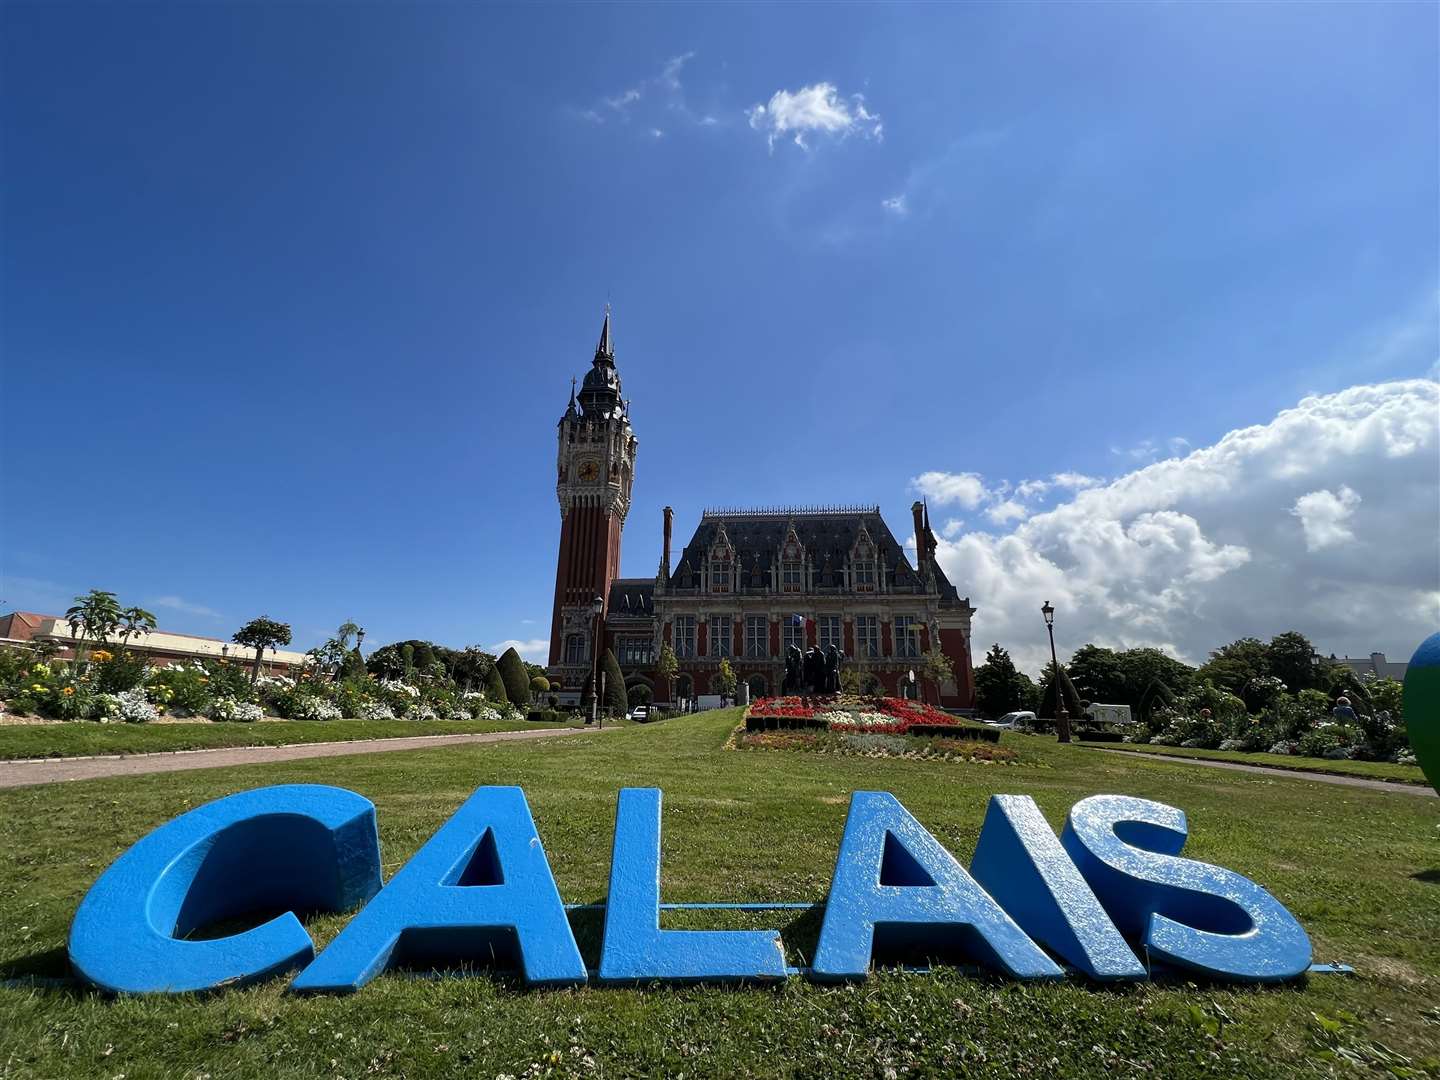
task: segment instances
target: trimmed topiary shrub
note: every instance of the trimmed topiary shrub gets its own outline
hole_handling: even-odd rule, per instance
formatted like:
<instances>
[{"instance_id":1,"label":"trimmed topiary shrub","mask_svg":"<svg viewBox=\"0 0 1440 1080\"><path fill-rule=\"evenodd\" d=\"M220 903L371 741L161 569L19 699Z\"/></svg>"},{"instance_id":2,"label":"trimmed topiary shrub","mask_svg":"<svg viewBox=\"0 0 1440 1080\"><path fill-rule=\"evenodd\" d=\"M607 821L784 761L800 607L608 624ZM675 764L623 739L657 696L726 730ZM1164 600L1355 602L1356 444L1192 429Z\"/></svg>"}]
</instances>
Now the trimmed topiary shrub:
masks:
<instances>
[{"instance_id":1,"label":"trimmed topiary shrub","mask_svg":"<svg viewBox=\"0 0 1440 1080\"><path fill-rule=\"evenodd\" d=\"M486 677L484 693L487 700L495 705L508 704L508 697L504 681L497 666L492 664Z\"/></svg>"},{"instance_id":2,"label":"trimmed topiary shrub","mask_svg":"<svg viewBox=\"0 0 1440 1080\"><path fill-rule=\"evenodd\" d=\"M610 715L624 716L628 711L628 697L623 675L613 650L607 649L601 657L601 668L605 675L605 685L602 706Z\"/></svg>"},{"instance_id":3,"label":"trimmed topiary shrub","mask_svg":"<svg viewBox=\"0 0 1440 1080\"><path fill-rule=\"evenodd\" d=\"M531 698L529 678L523 663L516 650L512 646L497 660L496 667L502 680L507 700L512 704L523 709L530 704Z\"/></svg>"},{"instance_id":4,"label":"trimmed topiary shrub","mask_svg":"<svg viewBox=\"0 0 1440 1080\"><path fill-rule=\"evenodd\" d=\"M549 680L542 676L536 676L531 679L530 684L532 692L536 694L547 694L551 688Z\"/></svg>"}]
</instances>

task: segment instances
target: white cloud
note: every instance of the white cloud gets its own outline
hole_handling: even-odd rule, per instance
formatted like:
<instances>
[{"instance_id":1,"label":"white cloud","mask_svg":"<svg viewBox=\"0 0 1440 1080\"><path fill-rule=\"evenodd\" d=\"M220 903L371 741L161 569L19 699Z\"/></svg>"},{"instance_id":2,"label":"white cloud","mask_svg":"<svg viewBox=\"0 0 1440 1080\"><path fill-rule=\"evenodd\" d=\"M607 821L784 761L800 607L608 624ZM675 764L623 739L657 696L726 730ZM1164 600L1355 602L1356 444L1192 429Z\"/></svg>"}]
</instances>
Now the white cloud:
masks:
<instances>
[{"instance_id":1,"label":"white cloud","mask_svg":"<svg viewBox=\"0 0 1440 1080\"><path fill-rule=\"evenodd\" d=\"M1006 500L994 504L985 511L986 516L992 523L1003 525L1011 521L1023 520L1030 513L1024 506L1014 500Z\"/></svg>"},{"instance_id":2,"label":"white cloud","mask_svg":"<svg viewBox=\"0 0 1440 1080\"><path fill-rule=\"evenodd\" d=\"M623 112L630 106L641 99L643 91L636 87L628 89L616 97L608 97L604 99L606 105L618 112Z\"/></svg>"},{"instance_id":3,"label":"white cloud","mask_svg":"<svg viewBox=\"0 0 1440 1080\"><path fill-rule=\"evenodd\" d=\"M957 504L967 509L973 509L986 499L988 492L981 477L974 473L949 473L941 471L929 471L911 480L911 486L928 500L940 505Z\"/></svg>"},{"instance_id":4,"label":"white cloud","mask_svg":"<svg viewBox=\"0 0 1440 1080\"><path fill-rule=\"evenodd\" d=\"M1048 481L1037 479L1023 481L1014 488L1014 495L1020 499L1028 499L1040 496L1046 493L1051 486Z\"/></svg>"},{"instance_id":5,"label":"white cloud","mask_svg":"<svg viewBox=\"0 0 1440 1080\"><path fill-rule=\"evenodd\" d=\"M1355 536L1346 523L1353 515L1362 500L1350 487L1342 486L1337 493L1324 489L1307 493L1297 499L1291 512L1301 520L1307 550L1312 552L1355 540Z\"/></svg>"},{"instance_id":6,"label":"white cloud","mask_svg":"<svg viewBox=\"0 0 1440 1080\"><path fill-rule=\"evenodd\" d=\"M652 138L661 138L666 132L655 123L662 116L677 117L698 125L708 125L716 122L713 116L699 117L692 113L686 104L681 74L685 66L697 53L690 51L671 57L664 62L658 74L643 79L617 94L600 98L598 106L576 110L579 116L593 124L604 124L608 118L627 124L633 118L644 125L643 130Z\"/></svg>"},{"instance_id":7,"label":"white cloud","mask_svg":"<svg viewBox=\"0 0 1440 1080\"><path fill-rule=\"evenodd\" d=\"M171 609L183 613L211 618L222 618L220 613L206 606L189 602L178 596L171 595L153 598L149 602L152 606Z\"/></svg>"},{"instance_id":8,"label":"white cloud","mask_svg":"<svg viewBox=\"0 0 1440 1080\"><path fill-rule=\"evenodd\" d=\"M681 89L680 73L686 63L696 55L693 50L671 58L664 64L660 78L663 83L671 89L677 91Z\"/></svg>"},{"instance_id":9,"label":"white cloud","mask_svg":"<svg viewBox=\"0 0 1440 1080\"><path fill-rule=\"evenodd\" d=\"M976 661L992 641L1000 641L1032 673L1048 658L1040 604L1055 603L1057 639L1065 653L1089 641L1118 648L1152 644L1194 663L1203 660L1210 649L1245 635L1267 638L1288 629L1300 629L1323 651L1362 656L1373 650L1406 657L1440 620L1440 572L1435 551L1440 498L1440 384L1425 379L1354 387L1339 393L1309 397L1262 424L1230 432L1216 443L1078 491L1067 501L1027 519L1003 536L976 531L938 541L938 556L952 582L978 606L974 629ZM964 473L963 492L985 492L984 478Z\"/></svg>"},{"instance_id":10,"label":"white cloud","mask_svg":"<svg viewBox=\"0 0 1440 1080\"><path fill-rule=\"evenodd\" d=\"M809 150L807 138L817 134L842 139L854 134L878 140L883 139L883 126L879 117L866 110L863 95L855 94L843 99L834 85L828 82L820 82L793 92L782 89L775 92L767 104L757 104L747 111L751 128L767 133L767 143L772 151L777 138L790 135L797 146Z\"/></svg>"},{"instance_id":11,"label":"white cloud","mask_svg":"<svg viewBox=\"0 0 1440 1080\"><path fill-rule=\"evenodd\" d=\"M963 521L960 519L951 519L945 521L941 531L944 538L951 539L958 535L963 530Z\"/></svg>"},{"instance_id":12,"label":"white cloud","mask_svg":"<svg viewBox=\"0 0 1440 1080\"><path fill-rule=\"evenodd\" d=\"M1052 475L1051 482L1058 486L1073 489L1082 489L1096 486L1101 482L1099 479L1075 472L1061 472Z\"/></svg>"},{"instance_id":13,"label":"white cloud","mask_svg":"<svg viewBox=\"0 0 1440 1080\"><path fill-rule=\"evenodd\" d=\"M881 203L883 209L898 217L906 217L909 213L906 195L903 193L891 198L883 199Z\"/></svg>"},{"instance_id":14,"label":"white cloud","mask_svg":"<svg viewBox=\"0 0 1440 1080\"><path fill-rule=\"evenodd\" d=\"M508 639L484 647L486 651L498 656L513 647L523 659L533 663L544 663L548 659L549 645L549 640L545 638L535 638L526 640Z\"/></svg>"}]
</instances>

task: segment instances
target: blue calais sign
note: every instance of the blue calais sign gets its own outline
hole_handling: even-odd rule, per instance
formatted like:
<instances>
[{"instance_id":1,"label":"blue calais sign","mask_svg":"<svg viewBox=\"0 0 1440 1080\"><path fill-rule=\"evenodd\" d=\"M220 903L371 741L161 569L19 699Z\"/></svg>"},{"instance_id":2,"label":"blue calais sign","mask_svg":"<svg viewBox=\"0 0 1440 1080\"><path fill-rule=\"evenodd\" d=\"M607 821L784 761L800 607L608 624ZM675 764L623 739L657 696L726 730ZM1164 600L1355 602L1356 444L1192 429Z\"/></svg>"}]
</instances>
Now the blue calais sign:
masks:
<instances>
[{"instance_id":1,"label":"blue calais sign","mask_svg":"<svg viewBox=\"0 0 1440 1080\"><path fill-rule=\"evenodd\" d=\"M352 993L389 968L444 967L508 957L532 986L698 982L764 983L799 973L818 981L864 979L873 963L918 956L980 964L1018 980L1058 979L1072 971L1092 980L1143 980L1161 968L1239 983L1296 979L1311 967L1311 942L1294 917L1262 887L1235 872L1179 856L1188 834L1183 811L1141 798L1099 794L1075 804L1058 838L1029 796L993 796L969 872L889 793L854 793L811 967L788 968L779 931L666 930L660 928L660 790L626 788L619 793L599 968L586 970L524 795L517 787L480 787L392 879L383 884L374 805L355 792L328 786L287 784L239 793L187 812L142 838L109 867L82 901L71 927L68 954L79 977L103 991L131 994L205 991L251 983L295 971L293 991ZM319 956L294 911L349 911L360 910ZM195 940L194 933L258 910L284 913L244 932Z\"/></svg>"}]
</instances>

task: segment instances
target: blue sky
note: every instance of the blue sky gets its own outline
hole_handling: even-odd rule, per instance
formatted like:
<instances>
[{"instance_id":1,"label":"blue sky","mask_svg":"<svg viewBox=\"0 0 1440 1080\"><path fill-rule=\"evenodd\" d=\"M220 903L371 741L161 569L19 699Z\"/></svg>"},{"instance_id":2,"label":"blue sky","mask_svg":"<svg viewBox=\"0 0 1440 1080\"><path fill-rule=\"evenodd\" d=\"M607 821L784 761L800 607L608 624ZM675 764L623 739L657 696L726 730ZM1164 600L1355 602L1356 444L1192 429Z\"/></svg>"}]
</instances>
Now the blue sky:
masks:
<instances>
[{"instance_id":1,"label":"blue sky","mask_svg":"<svg viewBox=\"0 0 1440 1080\"><path fill-rule=\"evenodd\" d=\"M153 606L167 629L224 635L260 612L290 621L303 648L347 618L367 626L372 643L417 636L455 645L546 637L559 520L553 492L554 435L573 375L584 374L607 299L640 448L623 572L649 576L659 560L660 506L673 504L683 534L708 504L877 502L900 534L921 489L956 543L1027 545L1066 574L1085 569L1023 530L1077 496L1291 410L1306 396L1436 375L1438 9L1428 5L599 6L8 4L0 14L0 122L3 126L3 607L53 610L92 586ZM1027 597L1009 596L956 549L950 569L976 578L977 637L1029 635ZM1286 492L1277 528L1311 524L1290 502L1363 519L1380 495L1313 477ZM1329 650L1403 649L1410 626L1329 624L1319 615L1306 628ZM1127 616L1123 604L1083 630L1111 641L1154 640L1192 657L1201 644ZM1423 624L1440 593L1433 558L1388 559L1383 550ZM1259 552L1265 539L1183 507L1213 549ZM1308 572L1317 612L1357 581L1362 552L1326 593ZM1414 456L1423 530L1431 443ZM1255 609L1255 632L1276 632L1290 612ZM1168 494L1118 524L1180 505ZM1204 629L1229 634L1244 613ZM1423 385L1406 407L1432 408Z\"/></svg>"}]
</instances>

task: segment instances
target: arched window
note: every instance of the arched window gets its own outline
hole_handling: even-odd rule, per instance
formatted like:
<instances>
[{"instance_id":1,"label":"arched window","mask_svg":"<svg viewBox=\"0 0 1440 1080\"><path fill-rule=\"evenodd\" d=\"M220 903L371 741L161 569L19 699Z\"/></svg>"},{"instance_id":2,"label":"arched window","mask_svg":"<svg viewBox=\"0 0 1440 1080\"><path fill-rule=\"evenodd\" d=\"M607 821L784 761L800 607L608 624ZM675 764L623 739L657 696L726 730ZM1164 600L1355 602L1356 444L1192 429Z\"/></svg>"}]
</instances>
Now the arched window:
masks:
<instances>
[{"instance_id":1,"label":"arched window","mask_svg":"<svg viewBox=\"0 0 1440 1080\"><path fill-rule=\"evenodd\" d=\"M586 645L585 636L580 633L572 633L566 637L564 656L564 662L571 665L580 664L586 661Z\"/></svg>"},{"instance_id":2,"label":"arched window","mask_svg":"<svg viewBox=\"0 0 1440 1080\"><path fill-rule=\"evenodd\" d=\"M709 552L709 585L711 593L730 593L735 584L734 551L730 544L723 524L718 527L716 539Z\"/></svg>"}]
</instances>

